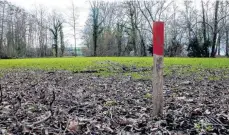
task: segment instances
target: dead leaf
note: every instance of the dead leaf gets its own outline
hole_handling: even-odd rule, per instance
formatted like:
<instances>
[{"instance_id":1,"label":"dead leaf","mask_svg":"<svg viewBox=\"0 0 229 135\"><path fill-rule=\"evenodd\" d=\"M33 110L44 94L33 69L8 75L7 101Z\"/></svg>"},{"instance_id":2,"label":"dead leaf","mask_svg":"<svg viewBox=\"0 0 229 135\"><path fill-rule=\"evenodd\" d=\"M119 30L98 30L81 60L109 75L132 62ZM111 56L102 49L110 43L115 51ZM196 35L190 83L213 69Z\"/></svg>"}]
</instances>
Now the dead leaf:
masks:
<instances>
[{"instance_id":1,"label":"dead leaf","mask_svg":"<svg viewBox=\"0 0 229 135\"><path fill-rule=\"evenodd\" d=\"M75 133L78 131L79 131L79 125L78 121L74 120L72 120L69 122L68 129L69 131Z\"/></svg>"}]
</instances>

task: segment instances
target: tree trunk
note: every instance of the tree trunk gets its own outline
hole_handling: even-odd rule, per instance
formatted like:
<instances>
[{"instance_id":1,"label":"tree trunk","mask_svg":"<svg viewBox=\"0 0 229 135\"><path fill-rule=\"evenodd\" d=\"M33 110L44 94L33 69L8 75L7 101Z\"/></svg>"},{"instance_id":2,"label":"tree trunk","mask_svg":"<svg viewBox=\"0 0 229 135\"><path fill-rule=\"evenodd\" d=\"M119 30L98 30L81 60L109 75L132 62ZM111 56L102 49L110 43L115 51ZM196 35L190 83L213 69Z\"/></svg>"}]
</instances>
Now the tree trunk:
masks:
<instances>
[{"instance_id":1,"label":"tree trunk","mask_svg":"<svg viewBox=\"0 0 229 135\"><path fill-rule=\"evenodd\" d=\"M58 31L59 30L55 29L54 42L55 46L54 44L55 53L55 57L58 57Z\"/></svg>"},{"instance_id":2,"label":"tree trunk","mask_svg":"<svg viewBox=\"0 0 229 135\"><path fill-rule=\"evenodd\" d=\"M94 56L97 56L97 32L95 31L98 31L94 29L93 39L94 45Z\"/></svg>"},{"instance_id":3,"label":"tree trunk","mask_svg":"<svg viewBox=\"0 0 229 135\"><path fill-rule=\"evenodd\" d=\"M134 6L133 3L130 3L129 6L130 10L129 8L130 12L130 17L131 21L130 19L131 23L131 38L134 51L134 55L137 56L137 52L136 41L137 36L136 35L136 25L135 21L136 17L136 11L134 10L137 10L133 7L132 9L132 6Z\"/></svg>"},{"instance_id":4,"label":"tree trunk","mask_svg":"<svg viewBox=\"0 0 229 135\"><path fill-rule=\"evenodd\" d=\"M76 49L76 37L74 36L74 45L75 45L75 57L79 54L77 54L77 49ZM76 33L74 29L74 33ZM74 34L75 35L75 34Z\"/></svg>"},{"instance_id":5,"label":"tree trunk","mask_svg":"<svg viewBox=\"0 0 229 135\"><path fill-rule=\"evenodd\" d=\"M118 35L117 33L117 38L118 42L117 40L118 48L118 56L121 56L122 47L121 49L122 43L122 36L123 26L118 23L117 26L117 31Z\"/></svg>"},{"instance_id":6,"label":"tree trunk","mask_svg":"<svg viewBox=\"0 0 229 135\"><path fill-rule=\"evenodd\" d=\"M140 52L141 56L147 56L145 43L141 30L136 26L137 29L140 36L141 43L140 46L141 44L140 48Z\"/></svg>"},{"instance_id":7,"label":"tree trunk","mask_svg":"<svg viewBox=\"0 0 229 135\"><path fill-rule=\"evenodd\" d=\"M94 8L93 11L93 43L94 47L93 45L94 49L94 54L92 55L97 56L97 47L98 33L99 26L98 21L99 13L99 9L98 8Z\"/></svg>"},{"instance_id":8,"label":"tree trunk","mask_svg":"<svg viewBox=\"0 0 229 135\"><path fill-rule=\"evenodd\" d=\"M74 38L75 52L75 57L77 56L76 43L76 39L77 41L76 36L76 17L75 13L76 15L75 10L75 5L76 4L72 3L73 13L73 26L74 34Z\"/></svg>"},{"instance_id":9,"label":"tree trunk","mask_svg":"<svg viewBox=\"0 0 229 135\"><path fill-rule=\"evenodd\" d=\"M228 40L229 36L228 38L229 34L228 35L229 32L227 28L226 33L226 56L229 57L229 47Z\"/></svg>"},{"instance_id":10,"label":"tree trunk","mask_svg":"<svg viewBox=\"0 0 229 135\"><path fill-rule=\"evenodd\" d=\"M61 57L65 56L64 55L65 48L64 41L64 37L63 28L61 24L60 29L60 36L61 50Z\"/></svg>"},{"instance_id":11,"label":"tree trunk","mask_svg":"<svg viewBox=\"0 0 229 135\"><path fill-rule=\"evenodd\" d=\"M48 38L48 33L46 29L46 34L45 39L46 43L45 43L44 56L47 56L47 50Z\"/></svg>"},{"instance_id":12,"label":"tree trunk","mask_svg":"<svg viewBox=\"0 0 229 135\"><path fill-rule=\"evenodd\" d=\"M55 57L58 57L58 47L57 43L58 45L58 40L56 36L54 39L54 44L55 42L54 47L55 53Z\"/></svg>"},{"instance_id":13,"label":"tree trunk","mask_svg":"<svg viewBox=\"0 0 229 135\"><path fill-rule=\"evenodd\" d=\"M121 41L119 36L118 45L118 56L121 56L121 51L122 51L121 47L122 41Z\"/></svg>"},{"instance_id":14,"label":"tree trunk","mask_svg":"<svg viewBox=\"0 0 229 135\"><path fill-rule=\"evenodd\" d=\"M203 18L203 24L202 22L203 28L203 32L204 44L206 41L206 25L205 12L203 1L204 0L200 1L202 2L202 12L203 16L202 20Z\"/></svg>"},{"instance_id":15,"label":"tree trunk","mask_svg":"<svg viewBox=\"0 0 229 135\"><path fill-rule=\"evenodd\" d=\"M63 22L61 22L57 17L56 19L56 15L54 13L53 20L53 25L52 23L53 27L53 28L48 29L52 32L54 41L54 45L53 48L54 46L55 56L58 57L58 43L59 33L61 29Z\"/></svg>"},{"instance_id":16,"label":"tree trunk","mask_svg":"<svg viewBox=\"0 0 229 135\"><path fill-rule=\"evenodd\" d=\"M216 1L215 7L215 11L214 24L213 38L212 47L211 53L211 57L215 57L216 53L216 40L217 36L218 24L218 13L219 1Z\"/></svg>"},{"instance_id":17,"label":"tree trunk","mask_svg":"<svg viewBox=\"0 0 229 135\"><path fill-rule=\"evenodd\" d=\"M3 41L4 27L4 21L5 15L4 17L5 13L5 3L3 6L3 13L2 17L1 30L1 35L0 48L0 59L3 55Z\"/></svg>"},{"instance_id":18,"label":"tree trunk","mask_svg":"<svg viewBox=\"0 0 229 135\"><path fill-rule=\"evenodd\" d=\"M219 33L217 41L217 45L218 47L217 48L218 52L218 56L220 56L221 46L220 48L221 36Z\"/></svg>"},{"instance_id":19,"label":"tree trunk","mask_svg":"<svg viewBox=\"0 0 229 135\"><path fill-rule=\"evenodd\" d=\"M145 44L145 42L142 36L141 37L141 55L143 56L147 56Z\"/></svg>"}]
</instances>

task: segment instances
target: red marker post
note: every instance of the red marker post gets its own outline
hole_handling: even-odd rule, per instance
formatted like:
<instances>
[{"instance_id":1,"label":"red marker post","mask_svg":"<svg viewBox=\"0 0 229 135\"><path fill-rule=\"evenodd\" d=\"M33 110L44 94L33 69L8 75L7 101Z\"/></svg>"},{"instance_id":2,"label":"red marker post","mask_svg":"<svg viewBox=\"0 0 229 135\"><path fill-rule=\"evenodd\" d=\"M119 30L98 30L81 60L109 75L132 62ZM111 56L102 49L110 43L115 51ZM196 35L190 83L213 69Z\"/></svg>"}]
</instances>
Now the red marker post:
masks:
<instances>
[{"instance_id":1,"label":"red marker post","mask_svg":"<svg viewBox=\"0 0 229 135\"><path fill-rule=\"evenodd\" d=\"M153 74L153 116L159 116L163 114L163 64L164 46L164 22L154 22L153 25L153 55L154 59Z\"/></svg>"}]
</instances>

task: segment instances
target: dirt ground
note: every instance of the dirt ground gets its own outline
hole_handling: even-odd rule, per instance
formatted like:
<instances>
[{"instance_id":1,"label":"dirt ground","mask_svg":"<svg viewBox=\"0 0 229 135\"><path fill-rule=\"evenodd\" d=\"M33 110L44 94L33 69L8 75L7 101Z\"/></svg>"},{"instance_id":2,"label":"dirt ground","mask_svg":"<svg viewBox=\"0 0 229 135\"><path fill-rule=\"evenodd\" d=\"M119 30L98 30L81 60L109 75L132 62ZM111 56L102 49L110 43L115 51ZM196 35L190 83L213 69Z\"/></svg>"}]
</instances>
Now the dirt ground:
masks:
<instances>
[{"instance_id":1,"label":"dirt ground","mask_svg":"<svg viewBox=\"0 0 229 135\"><path fill-rule=\"evenodd\" d=\"M200 77L200 74L184 75L175 75L165 76L164 89L164 113L161 118L151 118L152 106L152 84L151 80L135 80L128 76L106 77L102 77L89 74L76 74L65 71L52 72L42 71L31 71L14 72L6 73L0 80L1 87L0 108L0 135L4 135L15 134L19 135L24 134L39 134L43 135L50 134L63 135L61 134L92 135L107 135L111 134L126 135L152 135L156 134L160 135L207 134L215 134L229 135L229 79L217 79L219 80L208 79L208 74L217 73L222 71L202 71L203 80L198 80L196 76Z\"/></svg>"}]
</instances>

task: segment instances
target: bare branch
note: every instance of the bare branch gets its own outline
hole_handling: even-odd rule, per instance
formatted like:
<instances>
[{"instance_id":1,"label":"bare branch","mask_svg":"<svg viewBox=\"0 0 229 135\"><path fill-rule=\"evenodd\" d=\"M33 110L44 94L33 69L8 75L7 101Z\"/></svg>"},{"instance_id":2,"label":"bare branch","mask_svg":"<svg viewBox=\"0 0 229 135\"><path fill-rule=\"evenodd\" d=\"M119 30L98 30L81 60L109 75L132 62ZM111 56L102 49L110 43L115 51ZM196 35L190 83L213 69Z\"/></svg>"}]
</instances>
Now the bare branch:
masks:
<instances>
[{"instance_id":1,"label":"bare branch","mask_svg":"<svg viewBox=\"0 0 229 135\"><path fill-rule=\"evenodd\" d=\"M146 1L144 1L144 5L146 9L147 10L149 15L150 15L152 21L155 21L150 11L146 5Z\"/></svg>"},{"instance_id":2,"label":"bare branch","mask_svg":"<svg viewBox=\"0 0 229 135\"><path fill-rule=\"evenodd\" d=\"M148 18L145 14L143 10L141 8L140 2L138 0L138 6L142 14L146 20L147 20L148 24L149 25L151 30L150 31L152 34L152 28L153 30L152 25Z\"/></svg>"}]
</instances>

